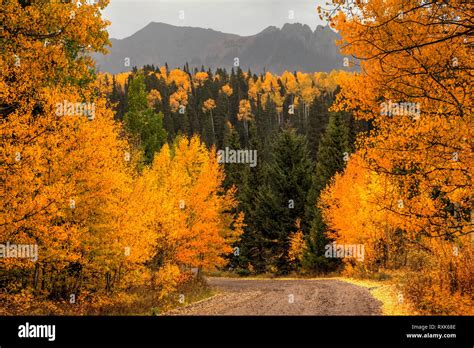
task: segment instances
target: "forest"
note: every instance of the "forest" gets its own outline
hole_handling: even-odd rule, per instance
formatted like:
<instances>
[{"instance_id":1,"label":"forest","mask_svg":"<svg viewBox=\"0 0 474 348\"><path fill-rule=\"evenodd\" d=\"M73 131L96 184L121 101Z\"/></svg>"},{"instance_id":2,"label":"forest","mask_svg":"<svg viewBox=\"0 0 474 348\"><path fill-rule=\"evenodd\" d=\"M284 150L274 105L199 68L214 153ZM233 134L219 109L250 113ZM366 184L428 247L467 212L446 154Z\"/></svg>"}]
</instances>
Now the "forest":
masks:
<instances>
[{"instance_id":1,"label":"forest","mask_svg":"<svg viewBox=\"0 0 474 348\"><path fill-rule=\"evenodd\" d=\"M33 1L7 0L1 4L0 107L1 120L0 287L0 315L39 314L155 314L184 302L206 296L204 274L218 273L240 277L311 277L338 276L379 280L390 279L399 293L420 314L472 314L474 280L472 202L473 132L472 63L473 5L463 1L356 1L350 6L334 0L331 8L318 8L318 12L341 36L339 48L359 70L305 73L285 71L282 75L244 71L236 64L232 70L182 67L168 68L173 62L158 62L115 75L96 71L90 52L105 52L108 44L107 21L100 16L108 1Z\"/></svg>"}]
</instances>

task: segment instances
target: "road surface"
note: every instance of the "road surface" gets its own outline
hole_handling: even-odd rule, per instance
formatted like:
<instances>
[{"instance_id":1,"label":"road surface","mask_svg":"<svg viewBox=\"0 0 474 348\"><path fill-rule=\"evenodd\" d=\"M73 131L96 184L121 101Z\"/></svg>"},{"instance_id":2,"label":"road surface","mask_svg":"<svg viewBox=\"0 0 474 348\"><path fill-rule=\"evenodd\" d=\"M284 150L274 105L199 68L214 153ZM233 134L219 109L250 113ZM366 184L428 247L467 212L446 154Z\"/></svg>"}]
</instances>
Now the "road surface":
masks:
<instances>
[{"instance_id":1,"label":"road surface","mask_svg":"<svg viewBox=\"0 0 474 348\"><path fill-rule=\"evenodd\" d=\"M217 292L216 296L166 313L166 315L323 315L381 315L381 302L373 298L367 289L343 281L327 279L321 280L311 280L295 279L289 280L267 279L217 278L208 278L209 285Z\"/></svg>"}]
</instances>

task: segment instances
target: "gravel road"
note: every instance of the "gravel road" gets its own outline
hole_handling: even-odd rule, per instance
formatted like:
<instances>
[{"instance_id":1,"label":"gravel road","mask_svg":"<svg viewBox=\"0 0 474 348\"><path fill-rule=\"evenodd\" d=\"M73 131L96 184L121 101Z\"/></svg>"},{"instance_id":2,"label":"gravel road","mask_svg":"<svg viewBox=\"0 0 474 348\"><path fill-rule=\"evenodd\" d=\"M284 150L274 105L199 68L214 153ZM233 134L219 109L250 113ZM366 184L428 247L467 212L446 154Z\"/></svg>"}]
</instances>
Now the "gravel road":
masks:
<instances>
[{"instance_id":1,"label":"gravel road","mask_svg":"<svg viewBox=\"0 0 474 348\"><path fill-rule=\"evenodd\" d=\"M323 315L381 315L380 302L372 297L367 289L341 281L328 279L322 280L305 280L299 279L289 280L267 279L207 278L208 282L217 293L214 297L169 312L164 315Z\"/></svg>"}]
</instances>

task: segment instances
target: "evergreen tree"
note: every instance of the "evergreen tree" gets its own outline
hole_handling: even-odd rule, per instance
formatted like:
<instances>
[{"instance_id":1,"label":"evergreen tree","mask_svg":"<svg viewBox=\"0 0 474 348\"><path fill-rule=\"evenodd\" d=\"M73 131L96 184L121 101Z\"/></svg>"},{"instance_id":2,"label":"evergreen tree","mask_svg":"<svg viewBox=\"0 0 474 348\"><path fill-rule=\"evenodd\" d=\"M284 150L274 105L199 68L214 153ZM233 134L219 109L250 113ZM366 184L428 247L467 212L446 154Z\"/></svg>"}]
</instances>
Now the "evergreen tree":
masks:
<instances>
[{"instance_id":1,"label":"evergreen tree","mask_svg":"<svg viewBox=\"0 0 474 348\"><path fill-rule=\"evenodd\" d=\"M216 138L216 145L219 147L223 147L225 140L227 123L229 120L228 112L229 104L229 97L223 93L219 93L216 102L216 108L214 114L214 118Z\"/></svg>"},{"instance_id":2,"label":"evergreen tree","mask_svg":"<svg viewBox=\"0 0 474 348\"><path fill-rule=\"evenodd\" d=\"M113 75L112 80L112 90L109 96L110 103L115 106L113 107L115 114L115 119L121 119L123 115L119 113L121 105L119 92L116 81L115 75Z\"/></svg>"},{"instance_id":3,"label":"evergreen tree","mask_svg":"<svg viewBox=\"0 0 474 348\"><path fill-rule=\"evenodd\" d=\"M309 113L307 129L307 135L310 147L312 158L316 161L317 158L319 142L324 131L328 123L329 118L329 114L328 109L330 101L327 95L323 95L314 99L310 106Z\"/></svg>"},{"instance_id":4,"label":"evergreen tree","mask_svg":"<svg viewBox=\"0 0 474 348\"><path fill-rule=\"evenodd\" d=\"M344 154L349 152L349 131L347 123L347 115L341 112L339 113L331 113L329 117L329 122L323 136L320 141L318 148L318 161L316 167L316 187L319 193L336 173L342 171L345 165Z\"/></svg>"},{"instance_id":5,"label":"evergreen tree","mask_svg":"<svg viewBox=\"0 0 474 348\"><path fill-rule=\"evenodd\" d=\"M344 169L349 150L349 129L347 123L347 116L343 113L331 113L329 117L329 122L323 136L320 141L318 148L314 191L310 194L313 201L314 206L321 192L329 182L334 175ZM338 261L324 257L325 246L331 242L326 236L326 228L319 208L314 207L310 234L307 240L307 248L304 261L305 267L318 272L326 272L337 265Z\"/></svg>"},{"instance_id":6,"label":"evergreen tree","mask_svg":"<svg viewBox=\"0 0 474 348\"><path fill-rule=\"evenodd\" d=\"M246 166L239 170L236 174L232 173L233 181L238 188L237 197L239 201L239 211L243 211L246 217L245 220L244 233L237 245L239 248L239 255L232 258L232 264L237 267L240 274L248 274L252 272L258 273L265 271L265 261L261 251L264 250L262 235L259 230L259 226L255 222L256 217L255 214L258 208L258 201L259 189L265 184L265 177L263 167L264 159L262 158L263 150L263 144L261 139L257 133L257 127L255 122L251 122L249 128L250 141L249 150L257 152L257 165L253 167ZM238 136L234 133L234 141L237 141Z\"/></svg>"},{"instance_id":7,"label":"evergreen tree","mask_svg":"<svg viewBox=\"0 0 474 348\"><path fill-rule=\"evenodd\" d=\"M167 134L163 126L163 117L162 113L156 114L148 105L143 74L139 73L131 80L128 92L128 111L124 116L124 123L129 132L135 139L136 145L140 146L144 153L144 162L148 164L152 162L154 153L159 150L166 141Z\"/></svg>"},{"instance_id":8,"label":"evergreen tree","mask_svg":"<svg viewBox=\"0 0 474 348\"><path fill-rule=\"evenodd\" d=\"M275 138L272 145L272 155L266 170L266 182L257 192L255 211L252 214L252 222L255 226L255 232L261 234L257 240L261 240L260 258L265 261L265 269L273 272L288 273L291 269L288 260L289 234L296 231L295 224L298 218L303 219L308 213L308 195L313 185L313 179L314 165L311 159L305 136L299 135L291 128L284 128ZM309 231L309 221L302 221L301 227L303 231Z\"/></svg>"},{"instance_id":9,"label":"evergreen tree","mask_svg":"<svg viewBox=\"0 0 474 348\"><path fill-rule=\"evenodd\" d=\"M246 165L238 163L225 163L224 165L226 176L224 182L224 186L227 190L232 186L236 186L239 192L245 182ZM224 151L226 147L232 150L238 150L242 149L239 136L234 128L229 121L226 125L226 132L224 140L224 145L222 149Z\"/></svg>"}]
</instances>

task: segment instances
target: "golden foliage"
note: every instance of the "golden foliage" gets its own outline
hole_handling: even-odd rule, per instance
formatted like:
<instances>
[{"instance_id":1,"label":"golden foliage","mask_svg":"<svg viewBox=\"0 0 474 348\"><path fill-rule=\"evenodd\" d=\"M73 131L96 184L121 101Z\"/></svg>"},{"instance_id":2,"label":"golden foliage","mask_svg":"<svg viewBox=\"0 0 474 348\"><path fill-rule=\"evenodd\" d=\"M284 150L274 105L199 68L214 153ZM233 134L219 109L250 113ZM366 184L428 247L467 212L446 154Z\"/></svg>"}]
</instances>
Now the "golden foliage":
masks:
<instances>
[{"instance_id":1,"label":"golden foliage","mask_svg":"<svg viewBox=\"0 0 474 348\"><path fill-rule=\"evenodd\" d=\"M198 138L179 139L172 150L166 145L157 156L152 167L137 171L138 156L123 137L124 131L109 108L104 95L111 80L109 75L94 76L92 59L85 53L102 50L107 43L106 21L101 20L100 10L107 3L89 4L36 2L22 7L16 0L2 4L3 45L1 54L0 91L2 121L0 125L2 199L0 203L0 242L15 245L34 245L38 247L37 259L18 257L1 257L0 262L6 281L0 297L1 308L16 308L15 313L58 313L68 312L81 313L82 305L106 306L109 293L114 293L113 299L121 300L132 286L150 285L159 288L158 296L165 297L188 274L190 266L206 269L225 264L224 255L232 251L230 244L242 234L243 216L230 213L236 205L234 189L227 191L222 190L223 170L218 163L215 150L208 151ZM158 75L177 89L171 98L176 103L185 104L190 87L189 75L178 70L168 71L162 69ZM162 99L158 91L154 90L148 94L148 101L153 104ZM116 75L117 85L124 86L129 73ZM71 42L68 49L63 42Z\"/></svg>"},{"instance_id":2,"label":"golden foliage","mask_svg":"<svg viewBox=\"0 0 474 348\"><path fill-rule=\"evenodd\" d=\"M295 224L297 231L293 233L291 233L289 237L289 241L288 260L293 263L298 263L302 261L305 250L306 243L304 237L304 235L301 229L301 220L298 218Z\"/></svg>"},{"instance_id":3,"label":"golden foliage","mask_svg":"<svg viewBox=\"0 0 474 348\"><path fill-rule=\"evenodd\" d=\"M252 115L250 102L248 100L244 99L241 99L239 105L239 111L237 115L237 119L240 121L248 121L252 120Z\"/></svg>"},{"instance_id":4,"label":"golden foliage","mask_svg":"<svg viewBox=\"0 0 474 348\"><path fill-rule=\"evenodd\" d=\"M160 261L165 264L177 265L182 268L197 267L204 269L211 269L225 264L224 254L233 252L230 244L234 242L242 232L242 222L243 216L235 216L229 212L238 204L234 197L234 190L225 192L220 188L224 177L222 168L217 161L217 156L214 150L209 153L198 137L194 137L189 140L181 137L176 143L172 150L166 144L156 157L151 168L145 171L143 178L150 191L154 193L151 199L149 212L153 217L153 226L160 226L156 231L157 235Z\"/></svg>"},{"instance_id":5,"label":"golden foliage","mask_svg":"<svg viewBox=\"0 0 474 348\"><path fill-rule=\"evenodd\" d=\"M228 97L232 95L233 91L233 89L228 85L230 84L225 84L221 89L223 93L227 95Z\"/></svg>"},{"instance_id":6,"label":"golden foliage","mask_svg":"<svg viewBox=\"0 0 474 348\"><path fill-rule=\"evenodd\" d=\"M148 93L147 100L149 107L153 108L157 102L161 102L163 100L159 91L155 89L153 89Z\"/></svg>"},{"instance_id":7,"label":"golden foliage","mask_svg":"<svg viewBox=\"0 0 474 348\"><path fill-rule=\"evenodd\" d=\"M216 106L216 104L214 100L210 98L205 101L204 101L202 109L204 113L205 112L213 110Z\"/></svg>"},{"instance_id":8,"label":"golden foliage","mask_svg":"<svg viewBox=\"0 0 474 348\"><path fill-rule=\"evenodd\" d=\"M197 84L198 85L202 85L207 79L208 81L209 76L207 72L198 72L194 75L194 79Z\"/></svg>"},{"instance_id":9,"label":"golden foliage","mask_svg":"<svg viewBox=\"0 0 474 348\"><path fill-rule=\"evenodd\" d=\"M327 220L339 240L365 243L368 256L364 263L368 268L387 267L401 267L407 271L406 291L424 312L441 313L455 313L465 311L465 299L472 298L472 243L470 237L473 233L471 216L472 204L473 131L472 62L467 27L472 15L472 5L462 1L417 4L400 0L390 1L371 0L366 2L357 2L357 11L335 0L336 11L321 11L341 35L342 53L360 59L361 73L337 79L342 88L333 109L351 111L358 119L369 120L375 130L359 139L358 155L350 160L345 173L336 177L335 182L325 193L321 202ZM467 263L461 267L460 259Z\"/></svg>"}]
</instances>

